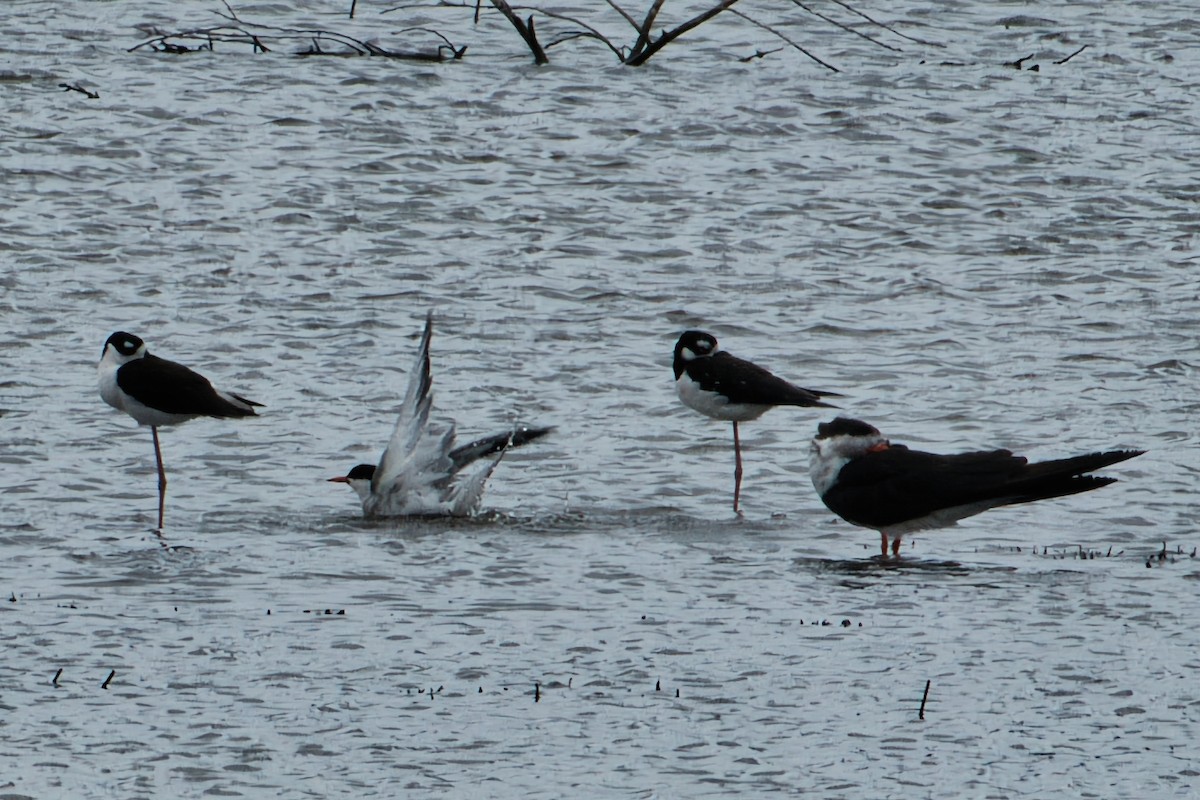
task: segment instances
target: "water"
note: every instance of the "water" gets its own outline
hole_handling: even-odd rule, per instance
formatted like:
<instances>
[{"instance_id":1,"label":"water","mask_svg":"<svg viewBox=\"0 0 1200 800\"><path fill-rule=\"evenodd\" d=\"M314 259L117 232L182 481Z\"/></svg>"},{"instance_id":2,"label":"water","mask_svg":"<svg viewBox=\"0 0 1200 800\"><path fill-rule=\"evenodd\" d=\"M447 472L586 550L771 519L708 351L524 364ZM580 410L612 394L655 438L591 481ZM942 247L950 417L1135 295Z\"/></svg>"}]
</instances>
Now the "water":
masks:
<instances>
[{"instance_id":1,"label":"water","mask_svg":"<svg viewBox=\"0 0 1200 800\"><path fill-rule=\"evenodd\" d=\"M563 44L539 70L503 24L474 29L452 9L409 18L315 2L237 7L243 19L381 37L419 21L470 47L463 62L436 65L254 54L234 45L184 57L128 52L146 23L168 30L216 25L212 3L12 4L0 25L3 102L0 299L8 342L0 351L0 591L1 797L321 796L678 797L819 793L822 797L1188 797L1197 795L1196 520L1197 209L1196 23L1187 4L917 4L865 10L943 48L883 36L897 54L803 16L757 16L843 70L832 75L791 50L739 63L774 40L733 17L703 26L640 70L621 68L596 44ZM807 442L822 414L789 408L745 426L744 518L732 516L730 429L686 411L673 396L669 358L678 331L694 326L800 384L846 393L845 409L911 445L946 451L1000 445L1040 458L1125 446L1150 452L1110 471L1121 483L1077 498L991 512L953 530L913 537L899 566L872 561L878 537L832 519L807 483ZM352 494L323 480L379 456L427 308L433 308L436 405L469 438L519 421L560 427L555 439L509 455L494 475L481 520L363 523ZM169 483L166 542L156 537L151 437L97 398L94 368L105 337L118 328L267 406L260 420L194 422L162 433ZM607 10L576 9L614 36L627 37ZM1033 52L1038 73L1003 66ZM65 81L100 93L96 101L58 87Z\"/></svg>"}]
</instances>

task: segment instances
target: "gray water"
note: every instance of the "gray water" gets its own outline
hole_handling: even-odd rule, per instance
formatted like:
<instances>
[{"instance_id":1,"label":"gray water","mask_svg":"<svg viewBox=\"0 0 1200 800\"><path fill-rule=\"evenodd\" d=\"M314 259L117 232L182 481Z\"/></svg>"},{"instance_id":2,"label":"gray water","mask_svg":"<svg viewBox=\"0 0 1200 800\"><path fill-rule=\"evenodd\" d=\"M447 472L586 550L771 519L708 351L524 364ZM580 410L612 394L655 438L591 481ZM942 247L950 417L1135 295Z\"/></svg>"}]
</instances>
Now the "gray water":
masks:
<instances>
[{"instance_id":1,"label":"gray water","mask_svg":"<svg viewBox=\"0 0 1200 800\"><path fill-rule=\"evenodd\" d=\"M460 9L342 18L347 2L237 5L241 17L281 26L329 28L399 46L401 27L435 27L469 49L463 61L440 64L262 54L234 45L184 57L128 51L145 33L216 25L222 5L203 2L13 3L0 20L0 302L7 337L0 356L0 797L713 797L811 794L845 798L1198 797L1199 659L1195 652L1197 436L1198 26L1190 3L861 5L929 46L877 31L892 53L792 9L744 9L843 70L834 75L790 49L740 63L778 40L730 14L700 28L639 70L619 67L602 47L575 40L537 69L505 22L474 28ZM673 395L670 349L683 328L711 329L727 348L803 385L845 393L844 408L900 441L935 451L1004 446L1039 459L1125 446L1150 452L1108 471L1121 482L1084 496L995 511L907 543L900 563L879 563L877 535L842 523L820 505L807 478L807 443L825 412L782 408L745 427L744 517L733 516L730 427L685 410ZM469 438L521 422L558 425L556 435L502 461L477 520L364 523L351 493L323 480L380 455L428 308L433 310L436 408ZM154 536L155 466L149 433L99 401L94 368L106 336L119 328L144 336L150 348L266 405L260 420L197 421L161 432L169 484L165 539ZM608 6L573 10L631 43ZM663 26L688 16L668 3Z\"/></svg>"}]
</instances>

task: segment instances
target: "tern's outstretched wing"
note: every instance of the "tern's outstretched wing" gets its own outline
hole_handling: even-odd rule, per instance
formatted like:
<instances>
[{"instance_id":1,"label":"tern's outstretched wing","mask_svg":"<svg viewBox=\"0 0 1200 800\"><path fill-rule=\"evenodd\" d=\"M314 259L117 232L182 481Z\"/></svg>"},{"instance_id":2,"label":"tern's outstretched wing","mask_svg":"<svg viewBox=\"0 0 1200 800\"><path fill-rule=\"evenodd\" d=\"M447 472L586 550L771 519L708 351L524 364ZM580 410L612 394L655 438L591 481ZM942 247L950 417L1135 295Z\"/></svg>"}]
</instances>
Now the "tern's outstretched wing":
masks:
<instances>
[{"instance_id":1,"label":"tern's outstretched wing","mask_svg":"<svg viewBox=\"0 0 1200 800\"><path fill-rule=\"evenodd\" d=\"M432 314L427 319L407 389L392 436L371 479L370 490L363 502L365 515L373 517L440 514L467 515L478 512L486 482L508 448L520 446L550 433L551 428L531 428L523 426L455 448L455 425L431 424L432 392L430 353ZM468 470L473 463L477 468Z\"/></svg>"},{"instance_id":2,"label":"tern's outstretched wing","mask_svg":"<svg viewBox=\"0 0 1200 800\"><path fill-rule=\"evenodd\" d=\"M482 438L451 450L448 455L453 464L451 477L445 484L444 498L449 507L449 513L456 515L468 515L476 513L480 507L487 480L508 450L538 439L553 431L553 427L533 428L526 426L518 426L510 431ZM472 471L471 467L481 461L485 462Z\"/></svg>"},{"instance_id":3,"label":"tern's outstretched wing","mask_svg":"<svg viewBox=\"0 0 1200 800\"><path fill-rule=\"evenodd\" d=\"M487 480L503 457L505 450L501 449L481 466L469 473L457 472L452 482L446 487L444 497L448 505L448 513L457 516L466 516L473 515L479 511Z\"/></svg>"},{"instance_id":4,"label":"tern's outstretched wing","mask_svg":"<svg viewBox=\"0 0 1200 800\"><path fill-rule=\"evenodd\" d=\"M553 431L553 427L534 428L522 425L509 431L482 438L456 448L448 454L453 463L455 471L461 470L480 458L512 448L518 447L542 437Z\"/></svg>"},{"instance_id":5,"label":"tern's outstretched wing","mask_svg":"<svg viewBox=\"0 0 1200 800\"><path fill-rule=\"evenodd\" d=\"M452 463L447 455L454 442L453 426L443 432L431 430L429 420L432 404L432 385L430 355L432 328L432 312L427 317L417 356L394 430L372 479L371 496L378 508L375 513L396 513L387 508L398 500L402 506L409 495L418 495L440 478L444 478Z\"/></svg>"}]
</instances>

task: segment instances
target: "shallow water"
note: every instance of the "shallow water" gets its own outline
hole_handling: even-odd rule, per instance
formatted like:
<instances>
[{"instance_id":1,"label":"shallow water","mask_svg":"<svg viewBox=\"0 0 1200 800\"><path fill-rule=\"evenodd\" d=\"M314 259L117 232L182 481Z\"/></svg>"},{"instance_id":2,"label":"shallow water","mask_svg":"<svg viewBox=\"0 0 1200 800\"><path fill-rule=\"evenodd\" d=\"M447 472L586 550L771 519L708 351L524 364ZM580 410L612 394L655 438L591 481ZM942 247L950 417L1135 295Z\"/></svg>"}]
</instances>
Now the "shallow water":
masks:
<instances>
[{"instance_id":1,"label":"shallow water","mask_svg":"<svg viewBox=\"0 0 1200 800\"><path fill-rule=\"evenodd\" d=\"M322 796L677 797L818 793L825 797L1194 797L1199 707L1193 609L1197 586L1196 279L1196 25L1186 4L888 6L889 22L942 48L890 38L895 54L805 17L773 21L842 72L828 74L792 50L738 63L773 41L734 18L705 25L640 70L620 68L596 45L565 44L538 70L503 26L475 29L443 11L427 20L470 49L462 62L435 65L253 54L232 45L184 57L128 52L146 23L173 30L215 24L210 3L16 4L1 22L0 299L9 344L0 350L0 565L2 605L0 797ZM733 517L730 429L685 410L674 397L669 360L677 333L693 325L799 384L846 393L844 408L901 441L939 451L1002 445L1038 458L1126 446L1149 453L1109 471L1122 482L1088 495L990 513L907 543L902 564L873 561L878 537L832 519L807 482L807 443L823 414L784 408L745 426L744 518ZM363 523L352 494L323 480L380 454L427 309L433 308L436 405L468 438L521 422L558 425L556 438L510 454L494 474L481 520ZM196 422L161 432L169 479L166 541L154 537L154 460L149 434L98 400L94 369L105 337L118 328L267 406L261 420ZM314 2L238 7L243 18L387 36L407 23L363 8L353 24ZM1033 52L1039 73L1003 66ZM100 92L96 101L57 86L66 81Z\"/></svg>"}]
</instances>

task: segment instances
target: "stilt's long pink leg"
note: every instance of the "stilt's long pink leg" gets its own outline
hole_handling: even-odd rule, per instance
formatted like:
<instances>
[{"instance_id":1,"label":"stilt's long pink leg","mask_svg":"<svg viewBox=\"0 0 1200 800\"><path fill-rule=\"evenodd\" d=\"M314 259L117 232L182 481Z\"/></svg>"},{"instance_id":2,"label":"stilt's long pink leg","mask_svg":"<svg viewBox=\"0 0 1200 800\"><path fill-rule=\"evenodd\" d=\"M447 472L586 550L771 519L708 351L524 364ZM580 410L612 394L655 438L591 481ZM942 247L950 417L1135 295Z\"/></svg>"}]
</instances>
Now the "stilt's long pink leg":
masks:
<instances>
[{"instance_id":1,"label":"stilt's long pink leg","mask_svg":"<svg viewBox=\"0 0 1200 800\"><path fill-rule=\"evenodd\" d=\"M743 469L740 448L740 442L738 422L732 421L735 450L735 484L733 506L735 513L739 512L740 489L743 475Z\"/></svg>"},{"instance_id":2,"label":"stilt's long pink leg","mask_svg":"<svg viewBox=\"0 0 1200 800\"><path fill-rule=\"evenodd\" d=\"M158 518L158 530L162 530L164 522L165 494L167 483L167 479L165 474L158 435L156 426L151 426L155 450L159 481L158 485L159 495Z\"/></svg>"}]
</instances>

